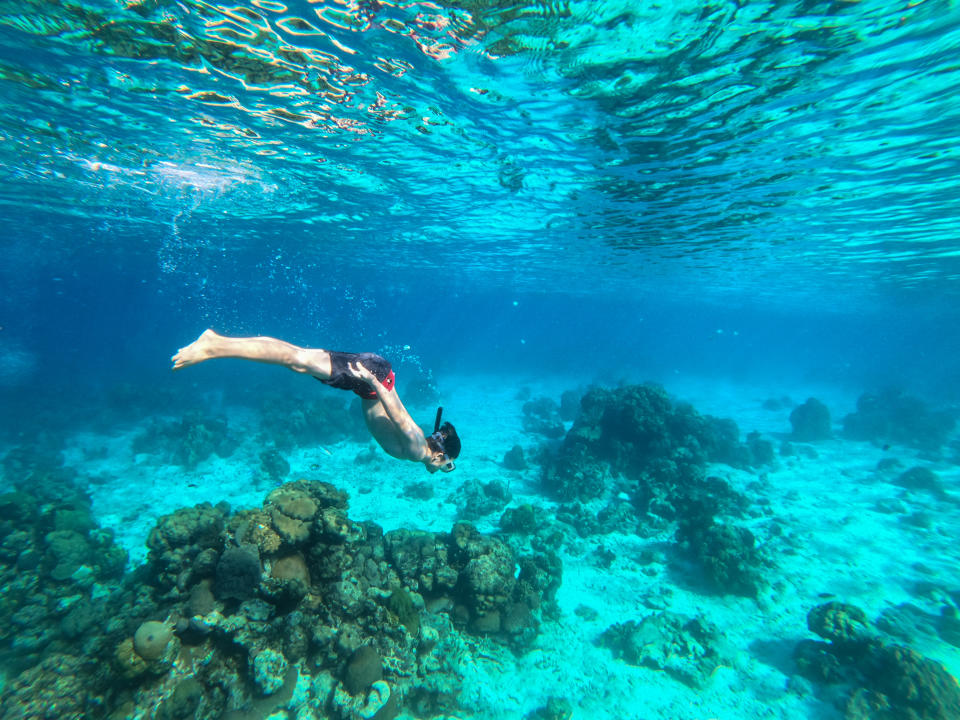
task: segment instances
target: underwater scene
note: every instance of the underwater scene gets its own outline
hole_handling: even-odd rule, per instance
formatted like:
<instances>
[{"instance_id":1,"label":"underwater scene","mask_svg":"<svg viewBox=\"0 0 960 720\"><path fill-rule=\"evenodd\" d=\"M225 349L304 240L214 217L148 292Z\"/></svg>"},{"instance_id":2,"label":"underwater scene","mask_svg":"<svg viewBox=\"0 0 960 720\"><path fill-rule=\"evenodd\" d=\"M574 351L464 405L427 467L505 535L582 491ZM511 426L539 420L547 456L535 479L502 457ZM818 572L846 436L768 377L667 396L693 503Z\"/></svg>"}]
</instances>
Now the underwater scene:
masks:
<instances>
[{"instance_id":1,"label":"underwater scene","mask_svg":"<svg viewBox=\"0 0 960 720\"><path fill-rule=\"evenodd\" d=\"M960 6L952 0L538 0L232 0L0 0L0 719L24 720L960 720Z\"/></svg>"}]
</instances>

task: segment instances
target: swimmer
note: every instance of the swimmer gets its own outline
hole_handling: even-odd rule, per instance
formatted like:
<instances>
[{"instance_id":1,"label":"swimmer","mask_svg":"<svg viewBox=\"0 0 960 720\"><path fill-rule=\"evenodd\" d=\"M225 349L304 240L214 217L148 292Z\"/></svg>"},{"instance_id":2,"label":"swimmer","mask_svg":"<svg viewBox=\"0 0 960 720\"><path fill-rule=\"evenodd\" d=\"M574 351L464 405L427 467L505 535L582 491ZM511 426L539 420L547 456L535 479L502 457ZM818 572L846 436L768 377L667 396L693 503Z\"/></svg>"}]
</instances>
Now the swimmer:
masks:
<instances>
[{"instance_id":1,"label":"swimmer","mask_svg":"<svg viewBox=\"0 0 960 720\"><path fill-rule=\"evenodd\" d=\"M438 470L449 472L455 468L454 461L460 453L461 442L453 425L447 421L441 424L442 408L438 408L432 434L427 436L411 418L394 389L395 376L389 361L372 353L348 353L299 347L278 339L267 337L234 338L221 336L209 328L196 340L172 356L173 370L178 370L215 358L236 358L283 366L293 371L310 375L332 387L352 391L361 397L364 418L371 435L387 454L399 459L422 463L432 473Z\"/></svg>"}]
</instances>

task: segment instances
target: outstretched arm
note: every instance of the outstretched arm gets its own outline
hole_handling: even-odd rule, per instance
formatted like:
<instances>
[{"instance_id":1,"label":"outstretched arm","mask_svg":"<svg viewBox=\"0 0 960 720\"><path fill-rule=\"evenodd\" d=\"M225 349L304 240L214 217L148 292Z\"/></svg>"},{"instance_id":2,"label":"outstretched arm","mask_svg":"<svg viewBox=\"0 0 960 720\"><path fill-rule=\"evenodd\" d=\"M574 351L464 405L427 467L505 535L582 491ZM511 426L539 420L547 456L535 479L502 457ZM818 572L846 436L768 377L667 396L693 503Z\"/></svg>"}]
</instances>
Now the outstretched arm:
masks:
<instances>
[{"instance_id":1,"label":"outstretched arm","mask_svg":"<svg viewBox=\"0 0 960 720\"><path fill-rule=\"evenodd\" d=\"M372 372L360 363L354 363L349 366L355 376L370 384L376 392L379 400L391 422L414 444L421 447L425 447L425 437L423 432L413 420L399 398L396 392L385 387Z\"/></svg>"}]
</instances>

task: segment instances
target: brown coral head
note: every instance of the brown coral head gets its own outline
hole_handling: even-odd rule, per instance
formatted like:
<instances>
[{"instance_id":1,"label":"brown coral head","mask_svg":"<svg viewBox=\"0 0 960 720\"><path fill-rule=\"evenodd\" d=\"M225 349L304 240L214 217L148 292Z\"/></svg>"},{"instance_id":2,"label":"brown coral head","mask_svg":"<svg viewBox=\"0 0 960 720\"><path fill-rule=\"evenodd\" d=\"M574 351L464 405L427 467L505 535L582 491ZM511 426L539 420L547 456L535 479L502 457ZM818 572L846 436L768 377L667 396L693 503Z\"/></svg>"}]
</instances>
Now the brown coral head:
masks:
<instances>
[{"instance_id":1,"label":"brown coral head","mask_svg":"<svg viewBox=\"0 0 960 720\"><path fill-rule=\"evenodd\" d=\"M156 621L147 621L140 625L133 638L133 646L136 653L142 658L148 661L158 660L164 656L168 644L172 638L173 634L171 627L164 622Z\"/></svg>"},{"instance_id":2,"label":"brown coral head","mask_svg":"<svg viewBox=\"0 0 960 720\"><path fill-rule=\"evenodd\" d=\"M298 553L296 554L288 555L278 559L273 563L271 570L271 576L276 579L289 581L296 580L302 581L308 588L310 585L310 578L309 571L303 556Z\"/></svg>"}]
</instances>

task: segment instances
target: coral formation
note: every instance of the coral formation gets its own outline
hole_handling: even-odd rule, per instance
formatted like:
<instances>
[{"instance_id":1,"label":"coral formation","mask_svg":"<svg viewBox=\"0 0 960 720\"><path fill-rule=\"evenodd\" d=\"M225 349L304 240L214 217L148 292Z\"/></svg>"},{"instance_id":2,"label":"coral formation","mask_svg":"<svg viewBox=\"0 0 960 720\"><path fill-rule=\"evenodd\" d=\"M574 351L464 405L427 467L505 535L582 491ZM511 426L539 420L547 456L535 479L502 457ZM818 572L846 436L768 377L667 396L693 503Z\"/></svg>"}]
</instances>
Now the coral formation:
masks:
<instances>
[{"instance_id":1,"label":"coral formation","mask_svg":"<svg viewBox=\"0 0 960 720\"><path fill-rule=\"evenodd\" d=\"M344 685L348 692L355 695L365 692L374 683L381 680L383 676L382 659L376 648L370 645L362 645L354 651L345 669Z\"/></svg>"},{"instance_id":2,"label":"coral formation","mask_svg":"<svg viewBox=\"0 0 960 720\"><path fill-rule=\"evenodd\" d=\"M588 501L601 496L615 474L623 474L649 484L681 483L701 474L706 462L722 462L743 468L754 463L749 447L739 442L739 432L735 422L698 414L690 405L673 403L662 388L652 385L637 385L611 390L593 387L581 400L581 413L565 437L557 455L546 467L543 478L544 487L562 500Z\"/></svg>"},{"instance_id":3,"label":"coral formation","mask_svg":"<svg viewBox=\"0 0 960 720\"><path fill-rule=\"evenodd\" d=\"M260 692L265 695L271 695L277 692L284 684L289 666L283 654L277 650L267 647L252 653L253 681Z\"/></svg>"},{"instance_id":4,"label":"coral formation","mask_svg":"<svg viewBox=\"0 0 960 720\"><path fill-rule=\"evenodd\" d=\"M548 438L555 439L562 437L565 431L564 425L560 413L560 408L554 400L546 397L540 397L529 401L522 406L523 418L523 428L527 432L543 435Z\"/></svg>"},{"instance_id":5,"label":"coral formation","mask_svg":"<svg viewBox=\"0 0 960 720\"><path fill-rule=\"evenodd\" d=\"M46 657L38 664L19 674L0 694L0 716L7 720L44 720L55 717L59 720L82 720L102 714L103 698L84 680L90 671L89 662L75 656L55 653Z\"/></svg>"},{"instance_id":6,"label":"coral formation","mask_svg":"<svg viewBox=\"0 0 960 720\"><path fill-rule=\"evenodd\" d=\"M804 403L793 409L789 417L792 429L792 439L803 442L809 442L828 439L832 436L831 421L829 410L821 401L811 397Z\"/></svg>"},{"instance_id":7,"label":"coral formation","mask_svg":"<svg viewBox=\"0 0 960 720\"><path fill-rule=\"evenodd\" d=\"M677 538L694 558L698 561L714 590L721 593L731 593L755 598L763 582L759 570L762 560L753 535L748 529L709 521L705 522L680 522L677 533Z\"/></svg>"},{"instance_id":8,"label":"coral formation","mask_svg":"<svg viewBox=\"0 0 960 720\"><path fill-rule=\"evenodd\" d=\"M503 510L512 499L512 495L504 482L497 480L493 480L487 483L479 483L475 481L466 481L447 500L457 505L457 518L464 520L476 520L492 513Z\"/></svg>"},{"instance_id":9,"label":"coral formation","mask_svg":"<svg viewBox=\"0 0 960 720\"><path fill-rule=\"evenodd\" d=\"M497 539L482 535L469 523L459 522L449 535L396 531L386 534L386 547L389 557L406 584L435 606L441 603L450 607L455 624L477 633L503 636L513 642L526 642L536 631L537 624L533 613L542 603L551 601L559 585L561 570L558 558L549 553L518 558L508 545Z\"/></svg>"},{"instance_id":10,"label":"coral formation","mask_svg":"<svg viewBox=\"0 0 960 720\"><path fill-rule=\"evenodd\" d=\"M932 451L939 450L956 426L956 418L948 412L930 410L923 401L897 390L888 389L877 393L864 393L858 399L856 412L847 415L843 420L844 434L847 438L878 443L898 443L923 450Z\"/></svg>"},{"instance_id":11,"label":"coral formation","mask_svg":"<svg viewBox=\"0 0 960 720\"><path fill-rule=\"evenodd\" d=\"M215 596L223 600L246 600L254 597L259 586L262 569L258 550L255 544L246 544L241 546L227 548L221 555L216 567Z\"/></svg>"},{"instance_id":12,"label":"coral formation","mask_svg":"<svg viewBox=\"0 0 960 720\"><path fill-rule=\"evenodd\" d=\"M396 715L396 701L391 693L389 684L382 680L377 680L371 684L366 704L359 711L359 715L366 720L385 720Z\"/></svg>"},{"instance_id":13,"label":"coral formation","mask_svg":"<svg viewBox=\"0 0 960 720\"><path fill-rule=\"evenodd\" d=\"M147 544L149 549L148 560L157 586L163 590L172 590L178 593L191 586L202 577L212 577L223 545L221 534L225 521L224 509L205 503L191 508L183 508L170 515L162 516L148 535Z\"/></svg>"},{"instance_id":14,"label":"coral formation","mask_svg":"<svg viewBox=\"0 0 960 720\"><path fill-rule=\"evenodd\" d=\"M927 467L917 466L904 471L893 480L895 484L910 490L923 490L928 491L937 497L942 499L948 496L938 475Z\"/></svg>"},{"instance_id":15,"label":"coral formation","mask_svg":"<svg viewBox=\"0 0 960 720\"><path fill-rule=\"evenodd\" d=\"M81 495L46 503L25 491L0 495L0 661L8 670L15 673L37 663L48 654L59 653L65 657L76 653L79 643L113 648L113 640L93 631L108 625L120 599L114 590L125 569L126 553L114 543L112 533L97 527L90 513L89 500Z\"/></svg>"},{"instance_id":16,"label":"coral formation","mask_svg":"<svg viewBox=\"0 0 960 720\"><path fill-rule=\"evenodd\" d=\"M147 621L140 625L133 636L133 649L143 659L149 661L159 660L166 654L168 645L173 638L172 629L165 623L158 621Z\"/></svg>"},{"instance_id":17,"label":"coral formation","mask_svg":"<svg viewBox=\"0 0 960 720\"><path fill-rule=\"evenodd\" d=\"M660 386L642 385L609 390L594 387L581 398L581 412L554 457L545 464L541 483L566 503L557 509L557 519L583 537L599 532L645 532L666 522L679 522L675 536L689 556L704 568L707 579L717 592L755 596L762 583L760 569L764 563L751 531L734 526L730 519L718 520L720 515L742 516L748 501L719 478L706 476L707 463L714 462L745 468L773 462L772 444L754 433L742 444L734 422L701 415L688 405L674 404ZM602 498L606 503L599 512L589 512L584 505Z\"/></svg>"},{"instance_id":18,"label":"coral formation","mask_svg":"<svg viewBox=\"0 0 960 720\"><path fill-rule=\"evenodd\" d=\"M506 469L520 471L527 469L527 463L524 456L523 448L520 445L516 444L505 454L501 464Z\"/></svg>"},{"instance_id":19,"label":"coral formation","mask_svg":"<svg viewBox=\"0 0 960 720\"><path fill-rule=\"evenodd\" d=\"M286 452L298 447L313 447L336 443L346 439L364 441L368 436L361 417L350 409L344 398L336 394L326 394L307 399L302 396L277 393L268 395L262 402L260 410L260 429L259 440L264 444L270 444L278 450Z\"/></svg>"},{"instance_id":20,"label":"coral formation","mask_svg":"<svg viewBox=\"0 0 960 720\"><path fill-rule=\"evenodd\" d=\"M530 534L535 532L546 524L547 512L541 508L528 504L524 504L517 507L505 509L500 518L499 524L502 529L507 532Z\"/></svg>"},{"instance_id":21,"label":"coral formation","mask_svg":"<svg viewBox=\"0 0 960 720\"><path fill-rule=\"evenodd\" d=\"M197 716L197 710L204 697L203 685L194 678L186 678L175 686L171 694L159 706L153 720L188 720Z\"/></svg>"},{"instance_id":22,"label":"coral formation","mask_svg":"<svg viewBox=\"0 0 960 720\"><path fill-rule=\"evenodd\" d=\"M11 631L3 636L5 665L17 671L0 696L4 717L46 719L45 708L57 706L59 717L80 720L122 716L212 720L234 711L266 717L280 708L289 717L390 720L406 706L439 714L454 710L461 680L457 668L467 644L461 633L482 633L520 650L536 635L542 610L555 596L562 572L559 558L548 553L519 554L502 541L461 522L448 533L384 532L372 522L356 523L347 516L347 496L326 483L298 480L271 491L260 508L230 514L225 506L200 505L160 517L150 534L148 563L127 575L94 564L99 554L110 555L109 538L78 505L42 507L23 493L0 498L7 515L0 522L0 577L6 584L0 600L0 618ZM20 530L17 518L36 530ZM32 564L31 578L22 569Z\"/></svg>"},{"instance_id":23,"label":"coral formation","mask_svg":"<svg viewBox=\"0 0 960 720\"><path fill-rule=\"evenodd\" d=\"M132 449L135 454L146 453L161 456L166 463L180 465L188 469L194 469L200 463L214 454L220 457L230 457L239 444L239 439L230 431L226 417L213 417L192 409L179 420L164 421L154 420L133 440Z\"/></svg>"},{"instance_id":24,"label":"coral formation","mask_svg":"<svg viewBox=\"0 0 960 720\"><path fill-rule=\"evenodd\" d=\"M262 474L274 483L279 483L286 477L290 470L290 466L287 461L275 447L264 449L260 454L260 467Z\"/></svg>"},{"instance_id":25,"label":"coral formation","mask_svg":"<svg viewBox=\"0 0 960 720\"><path fill-rule=\"evenodd\" d=\"M723 662L722 638L717 628L700 618L689 618L665 612L646 617L639 622L629 621L611 626L598 638L598 644L611 649L614 655L628 663L665 671L682 682L694 688L700 688L705 686L718 666Z\"/></svg>"},{"instance_id":26,"label":"coral formation","mask_svg":"<svg viewBox=\"0 0 960 720\"><path fill-rule=\"evenodd\" d=\"M800 673L817 682L846 686L845 720L945 720L960 717L960 684L941 664L920 655L910 648L886 641L881 632L869 622L864 612L857 607L837 602L814 607L808 615L808 628L829 642L806 640L799 642L793 655Z\"/></svg>"},{"instance_id":27,"label":"coral formation","mask_svg":"<svg viewBox=\"0 0 960 720\"><path fill-rule=\"evenodd\" d=\"M807 620L808 628L817 635L830 641L839 647L861 644L870 640L872 636L869 626L869 622L864 612L855 606L839 602L830 602L815 607L808 614Z\"/></svg>"}]
</instances>

